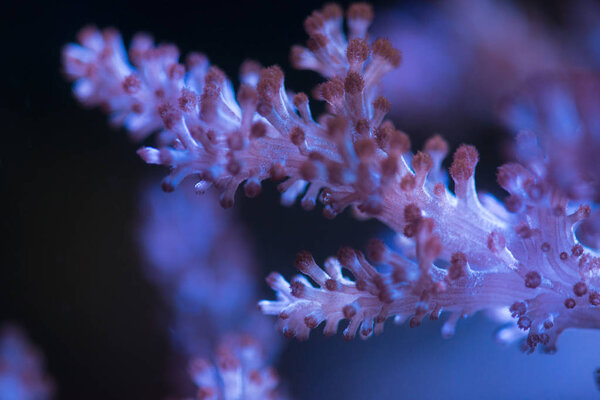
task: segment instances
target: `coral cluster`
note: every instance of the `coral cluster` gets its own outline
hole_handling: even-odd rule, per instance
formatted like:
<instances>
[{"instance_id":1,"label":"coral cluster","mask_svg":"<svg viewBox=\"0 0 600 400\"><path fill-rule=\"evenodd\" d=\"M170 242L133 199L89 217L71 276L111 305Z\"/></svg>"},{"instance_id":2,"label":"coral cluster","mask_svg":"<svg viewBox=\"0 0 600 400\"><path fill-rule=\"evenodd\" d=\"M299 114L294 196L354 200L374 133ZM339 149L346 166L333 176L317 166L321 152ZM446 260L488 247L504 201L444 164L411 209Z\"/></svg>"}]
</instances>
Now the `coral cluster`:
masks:
<instances>
[{"instance_id":1,"label":"coral cluster","mask_svg":"<svg viewBox=\"0 0 600 400\"><path fill-rule=\"evenodd\" d=\"M478 311L509 308L514 324L501 331L500 338L513 338L515 328L527 332L524 349L531 352L539 345L552 352L559 334L567 328L600 328L600 261L597 250L582 245L574 233L579 223L591 215L592 199L575 199L555 180L549 160L533 135L522 134L518 143L528 158L498 168L498 182L509 194L503 203L475 189L475 168L480 158L475 148L464 144L455 151L449 172L454 187L451 192L441 165L449 145L437 135L427 141L423 150L412 154L409 137L385 118L391 103L377 94L382 77L401 63L401 53L385 39L370 40L366 32L374 14L367 4L353 4L346 13L347 35L342 28L343 12L338 5L328 5L306 18L307 47L293 46L290 59L297 68L315 70L328 79L311 92L326 103L326 112L315 120L311 113L307 94L287 91L280 67L263 68L250 60L242 66L237 94L224 74L199 54L188 55L186 65L178 64L179 53L173 45L155 45L147 35L134 37L128 56L116 30L83 29L79 44L70 44L64 51L65 72L75 83L75 95L85 104L103 106L115 124L123 125L138 138L158 130L157 147L144 147L137 152L147 163L164 165L172 169L162 188L171 192L187 175L197 177L196 189L201 193L214 186L219 192L221 205L231 207L237 187L242 185L247 196L259 195L263 179L281 180L282 202L290 204L300 197L303 208L311 210L320 199L325 215L331 218L350 206L359 216L376 218L401 235L400 249L394 251L376 240L370 244L367 254L345 247L319 267L308 252L299 253L295 266L303 273L289 282L277 273L267 279L279 298L259 303L265 313L277 316L285 336L306 339L310 331L324 322L324 334L336 334L340 320L348 320L343 337L367 337L382 330L388 317L417 327L425 316L435 320L444 312L450 313L442 329L444 336L453 335L458 319Z\"/></svg>"}]
</instances>

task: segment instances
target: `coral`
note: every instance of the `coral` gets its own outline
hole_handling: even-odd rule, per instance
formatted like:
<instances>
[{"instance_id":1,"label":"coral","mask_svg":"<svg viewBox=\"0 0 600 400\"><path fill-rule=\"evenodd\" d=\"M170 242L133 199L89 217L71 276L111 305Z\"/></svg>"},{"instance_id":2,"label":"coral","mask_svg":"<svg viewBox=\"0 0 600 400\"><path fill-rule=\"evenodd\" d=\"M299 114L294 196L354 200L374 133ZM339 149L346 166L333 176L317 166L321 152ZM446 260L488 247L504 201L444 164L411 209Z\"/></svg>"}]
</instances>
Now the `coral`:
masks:
<instances>
[{"instance_id":1,"label":"coral","mask_svg":"<svg viewBox=\"0 0 600 400\"><path fill-rule=\"evenodd\" d=\"M153 185L144 191L141 203L139 236L141 249L146 261L146 274L157 286L172 309L172 320L169 324L169 331L176 348L187 357L208 356L223 335L236 331L251 332L262 343L271 342L270 351L277 348L266 318L259 313L255 306L258 295L258 282L254 258L245 232L233 219L231 214L224 212L218 205L213 193L207 193L205 197L198 197L188 188L182 188L175 193L166 194Z\"/></svg>"},{"instance_id":2,"label":"coral","mask_svg":"<svg viewBox=\"0 0 600 400\"><path fill-rule=\"evenodd\" d=\"M52 381L43 370L43 362L41 354L27 340L21 329L13 325L4 325L0 333L0 398L4 400L43 400L51 398L54 390L54 385Z\"/></svg>"},{"instance_id":3,"label":"coral","mask_svg":"<svg viewBox=\"0 0 600 400\"><path fill-rule=\"evenodd\" d=\"M278 316L283 334L305 339L311 330L324 322L326 334L334 334L342 318L349 321L343 337L367 337L382 330L387 318L417 326L426 315L435 320L445 311L450 313L442 329L444 336L453 335L458 319L478 311L509 308L515 324L502 331L499 338L512 338L515 327L527 332L524 349L531 352L540 344L548 351L554 351L557 338L567 328L600 328L600 260L597 250L582 245L574 233L579 223L591 215L590 200L573 199L547 172L547 157L507 164L498 169L498 182L510 195L502 202L475 189L475 169L480 157L474 147L464 144L455 151L449 173L454 185L451 192L441 166L449 145L437 135L427 141L423 150L412 154L408 136L385 119L391 103L377 94L382 77L401 63L401 53L383 38L370 42L366 32L374 14L366 4L353 4L346 13L348 34L343 33L341 7L329 4L306 19L307 47L293 46L290 60L297 68L315 70L328 79L312 91L317 99L326 101L326 113L314 120L305 93L288 93L280 67L261 68L254 62L246 62L242 68L237 96L225 75L199 54L188 55L187 68L177 63L178 51L171 45L154 46L148 37L136 36L130 49L130 66L121 40L114 30L85 29L80 36L81 45L67 45L64 54L65 72L75 83L75 95L86 104L104 105L114 123L122 124L137 137L159 129L158 147L144 147L137 152L147 163L164 165L172 168L162 187L169 192L188 175L198 176L197 191L203 192L213 185L219 192L222 206L232 206L236 189L242 184L248 197L259 195L262 179L281 180L282 202L292 204L298 196L304 209L312 209L320 198L325 216L332 217L350 207L360 216L376 218L403 236L399 253L374 240L369 247L368 256L346 247L319 267L308 252L299 253L295 266L308 278L299 275L288 282L277 273L267 278L279 298L259 303L265 313ZM529 155L545 152L525 136Z\"/></svg>"},{"instance_id":4,"label":"coral","mask_svg":"<svg viewBox=\"0 0 600 400\"><path fill-rule=\"evenodd\" d=\"M391 73L384 80L383 92L394 106L391 113L405 124L421 128L425 126L444 131L445 135L462 136L470 125L486 119L493 120L495 105L532 77L558 70L579 67L597 66L597 31L600 9L593 1L579 0L560 6L560 30L531 4L512 1L484 0L451 0L442 2L409 3L390 7L382 12L374 31L398 44L407 56L402 68Z\"/></svg>"},{"instance_id":5,"label":"coral","mask_svg":"<svg viewBox=\"0 0 600 400\"><path fill-rule=\"evenodd\" d=\"M278 383L278 378L274 370L266 366L264 356L261 348L255 340L247 336L230 336L224 338L217 351L214 363L204 358L195 359L190 366L190 372L194 381L198 387L197 400L230 399L261 400L265 399L282 400L287 398L276 390Z\"/></svg>"}]
</instances>

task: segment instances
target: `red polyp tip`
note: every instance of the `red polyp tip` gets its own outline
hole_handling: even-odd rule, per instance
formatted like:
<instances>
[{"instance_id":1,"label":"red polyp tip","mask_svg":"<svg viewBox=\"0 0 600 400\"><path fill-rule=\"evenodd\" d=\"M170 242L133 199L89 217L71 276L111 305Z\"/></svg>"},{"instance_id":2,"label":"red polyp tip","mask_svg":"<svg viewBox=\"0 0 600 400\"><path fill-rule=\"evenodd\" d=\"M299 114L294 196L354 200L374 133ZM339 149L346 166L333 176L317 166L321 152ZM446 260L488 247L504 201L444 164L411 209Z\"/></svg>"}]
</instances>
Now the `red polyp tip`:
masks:
<instances>
[{"instance_id":1,"label":"red polyp tip","mask_svg":"<svg viewBox=\"0 0 600 400\"><path fill-rule=\"evenodd\" d=\"M545 242L541 244L541 250L546 253L550 251L550 244L547 242Z\"/></svg>"},{"instance_id":2,"label":"red polyp tip","mask_svg":"<svg viewBox=\"0 0 600 400\"><path fill-rule=\"evenodd\" d=\"M282 332L284 337L288 339L295 337L296 333L294 330L288 327L285 327Z\"/></svg>"},{"instance_id":3,"label":"red polyp tip","mask_svg":"<svg viewBox=\"0 0 600 400\"><path fill-rule=\"evenodd\" d=\"M318 326L318 322L316 318L313 316L307 316L304 318L304 322L306 326L310 329L313 329L317 327Z\"/></svg>"},{"instance_id":4,"label":"red polyp tip","mask_svg":"<svg viewBox=\"0 0 600 400\"><path fill-rule=\"evenodd\" d=\"M360 64L364 62L369 57L370 53L369 46L365 40L357 38L358 39L352 39L348 44L346 52L347 59L350 64Z\"/></svg>"},{"instance_id":5,"label":"red polyp tip","mask_svg":"<svg viewBox=\"0 0 600 400\"><path fill-rule=\"evenodd\" d=\"M344 90L344 81L338 77L336 77L318 86L319 96L324 100L331 104L333 104L339 100L343 98Z\"/></svg>"},{"instance_id":6,"label":"red polyp tip","mask_svg":"<svg viewBox=\"0 0 600 400\"><path fill-rule=\"evenodd\" d=\"M238 175L241 171L242 169L242 165L238 160L234 159L230 159L226 165L226 169L228 173L234 176Z\"/></svg>"},{"instance_id":7,"label":"red polyp tip","mask_svg":"<svg viewBox=\"0 0 600 400\"><path fill-rule=\"evenodd\" d=\"M341 18L343 15L343 11L341 7L336 3L326 3L321 10L324 19L334 19Z\"/></svg>"},{"instance_id":8,"label":"red polyp tip","mask_svg":"<svg viewBox=\"0 0 600 400\"><path fill-rule=\"evenodd\" d=\"M426 153L420 151L412 158L412 166L414 171L419 174L428 172L432 169L433 165L433 161L430 155Z\"/></svg>"},{"instance_id":9,"label":"red polyp tip","mask_svg":"<svg viewBox=\"0 0 600 400\"><path fill-rule=\"evenodd\" d=\"M375 129L374 135L378 145L380 148L385 150L387 148L395 129L393 125L390 121L384 121L380 126Z\"/></svg>"},{"instance_id":10,"label":"red polyp tip","mask_svg":"<svg viewBox=\"0 0 600 400\"><path fill-rule=\"evenodd\" d=\"M571 252L574 257L580 257L583 253L584 249L583 248L580 244L577 244L572 247Z\"/></svg>"},{"instance_id":11,"label":"red polyp tip","mask_svg":"<svg viewBox=\"0 0 600 400\"><path fill-rule=\"evenodd\" d=\"M412 203L407 205L404 209L404 216L405 220L409 223L416 223L420 221L422 217L421 210L416 204Z\"/></svg>"},{"instance_id":12,"label":"red polyp tip","mask_svg":"<svg viewBox=\"0 0 600 400\"><path fill-rule=\"evenodd\" d=\"M389 112L391 107L388 99L382 96L379 96L373 103L373 107L380 112L384 113L388 113Z\"/></svg>"},{"instance_id":13,"label":"red polyp tip","mask_svg":"<svg viewBox=\"0 0 600 400\"><path fill-rule=\"evenodd\" d=\"M184 112L192 112L196 106L198 101L198 97L196 93L188 89L183 88L180 96L178 100L178 104L180 109Z\"/></svg>"},{"instance_id":14,"label":"red polyp tip","mask_svg":"<svg viewBox=\"0 0 600 400\"><path fill-rule=\"evenodd\" d=\"M435 196L440 197L444 195L446 191L446 187L441 183L439 182L434 185L434 189L433 191Z\"/></svg>"},{"instance_id":15,"label":"red polyp tip","mask_svg":"<svg viewBox=\"0 0 600 400\"><path fill-rule=\"evenodd\" d=\"M91 37L96 34L100 33L98 28L94 25L87 25L85 26L79 30L76 36L78 42L83 44L85 42Z\"/></svg>"},{"instance_id":16,"label":"red polyp tip","mask_svg":"<svg viewBox=\"0 0 600 400\"><path fill-rule=\"evenodd\" d=\"M305 250L303 250L296 254L296 258L294 264L297 269L306 274L315 263L314 259L311 253Z\"/></svg>"},{"instance_id":17,"label":"red polyp tip","mask_svg":"<svg viewBox=\"0 0 600 400\"><path fill-rule=\"evenodd\" d=\"M513 317L516 317L524 315L527 311L527 305L523 302L518 301L512 304L509 310L512 314Z\"/></svg>"},{"instance_id":18,"label":"red polyp tip","mask_svg":"<svg viewBox=\"0 0 600 400\"><path fill-rule=\"evenodd\" d=\"M262 67L260 63L254 60L246 60L241 64L240 69L240 75L242 76L253 75L251 74L259 75L262 69Z\"/></svg>"},{"instance_id":19,"label":"red polyp tip","mask_svg":"<svg viewBox=\"0 0 600 400\"><path fill-rule=\"evenodd\" d=\"M170 182L166 181L163 181L161 184L161 188L164 192L169 193L173 192L175 190L175 186Z\"/></svg>"},{"instance_id":20,"label":"red polyp tip","mask_svg":"<svg viewBox=\"0 0 600 400\"><path fill-rule=\"evenodd\" d=\"M294 145L299 146L304 143L305 139L305 133L304 131L301 127L297 126L293 128L292 129L290 135L291 140Z\"/></svg>"},{"instance_id":21,"label":"red polyp tip","mask_svg":"<svg viewBox=\"0 0 600 400\"><path fill-rule=\"evenodd\" d=\"M296 107L299 108L305 104L308 103L308 98L306 94L301 92L296 94L295 94L293 98L293 102Z\"/></svg>"},{"instance_id":22,"label":"red polyp tip","mask_svg":"<svg viewBox=\"0 0 600 400\"><path fill-rule=\"evenodd\" d=\"M521 316L523 317L520 317L517 323L518 327L523 330L528 330L531 326L532 322L530 318L526 316Z\"/></svg>"},{"instance_id":23,"label":"red polyp tip","mask_svg":"<svg viewBox=\"0 0 600 400\"><path fill-rule=\"evenodd\" d=\"M508 211L514 213L521 211L523 204L522 200L517 196L513 195L509 195L505 200L505 205Z\"/></svg>"},{"instance_id":24,"label":"red polyp tip","mask_svg":"<svg viewBox=\"0 0 600 400\"><path fill-rule=\"evenodd\" d=\"M353 266L353 265L356 260L356 251L350 247L346 246L341 248L340 248L337 253L337 257L339 261L343 266L348 268Z\"/></svg>"},{"instance_id":25,"label":"red polyp tip","mask_svg":"<svg viewBox=\"0 0 600 400\"><path fill-rule=\"evenodd\" d=\"M541 282L541 275L536 271L530 271L526 274L525 279L525 287L530 288L534 289L540 286Z\"/></svg>"},{"instance_id":26,"label":"red polyp tip","mask_svg":"<svg viewBox=\"0 0 600 400\"><path fill-rule=\"evenodd\" d=\"M565 307L568 309L572 309L576 306L576 302L575 299L571 298L567 298L564 303Z\"/></svg>"},{"instance_id":27,"label":"red polyp tip","mask_svg":"<svg viewBox=\"0 0 600 400\"><path fill-rule=\"evenodd\" d=\"M361 19L370 22L373 20L374 14L372 6L370 4L362 2L358 2L360 3L355 3L351 4L347 11L347 19L352 20Z\"/></svg>"},{"instance_id":28,"label":"red polyp tip","mask_svg":"<svg viewBox=\"0 0 600 400\"><path fill-rule=\"evenodd\" d=\"M205 77L205 84L213 84L217 86L219 86L223 84L226 78L225 74L222 70L215 66L211 66L207 72L206 76Z\"/></svg>"},{"instance_id":29,"label":"red polyp tip","mask_svg":"<svg viewBox=\"0 0 600 400\"><path fill-rule=\"evenodd\" d=\"M284 76L282 70L277 66L272 66L262 70L259 81L257 85L257 89L259 96L260 100L269 103L277 96L279 95L279 91L282 86Z\"/></svg>"},{"instance_id":30,"label":"red polyp tip","mask_svg":"<svg viewBox=\"0 0 600 400\"><path fill-rule=\"evenodd\" d=\"M474 173L474 170L479 158L477 150L472 146L463 144L458 148L454 154L454 159L450 169L450 174L455 181L465 181L472 177Z\"/></svg>"},{"instance_id":31,"label":"red polyp tip","mask_svg":"<svg viewBox=\"0 0 600 400\"><path fill-rule=\"evenodd\" d=\"M562 261L566 261L568 258L568 254L564 251L559 254L559 257Z\"/></svg>"},{"instance_id":32,"label":"red polyp tip","mask_svg":"<svg viewBox=\"0 0 600 400\"><path fill-rule=\"evenodd\" d=\"M290 283L291 295L298 298L302 298L304 295L306 291L306 286L301 282L297 280L294 280Z\"/></svg>"},{"instance_id":33,"label":"red polyp tip","mask_svg":"<svg viewBox=\"0 0 600 400\"><path fill-rule=\"evenodd\" d=\"M324 22L322 14L318 11L314 11L311 15L306 18L304 22L304 28L307 33L311 36L320 31L324 28Z\"/></svg>"},{"instance_id":34,"label":"red polyp tip","mask_svg":"<svg viewBox=\"0 0 600 400\"><path fill-rule=\"evenodd\" d=\"M247 197L252 198L256 197L257 196L261 193L261 185L259 181L255 180L249 180L245 183L244 187L244 191Z\"/></svg>"},{"instance_id":35,"label":"red polyp tip","mask_svg":"<svg viewBox=\"0 0 600 400\"><path fill-rule=\"evenodd\" d=\"M405 153L410 150L411 142L410 144L410 139L407 134L403 132L398 130L394 130L391 135L389 142L389 150L392 152L396 152L400 154Z\"/></svg>"},{"instance_id":36,"label":"red polyp tip","mask_svg":"<svg viewBox=\"0 0 600 400\"><path fill-rule=\"evenodd\" d=\"M437 134L427 140L425 144L425 151L429 153L438 153L442 155L447 154L448 150L448 143L439 135Z\"/></svg>"},{"instance_id":37,"label":"red polyp tip","mask_svg":"<svg viewBox=\"0 0 600 400\"><path fill-rule=\"evenodd\" d=\"M356 95L362 92L365 84L364 80L360 73L354 72L349 72L345 79L344 84L344 88L346 92L351 95Z\"/></svg>"},{"instance_id":38,"label":"red polyp tip","mask_svg":"<svg viewBox=\"0 0 600 400\"><path fill-rule=\"evenodd\" d=\"M380 263L384 261L387 250L386 246L381 240L377 239L370 239L367 246L367 250L369 259L376 263Z\"/></svg>"},{"instance_id":39,"label":"red polyp tip","mask_svg":"<svg viewBox=\"0 0 600 400\"><path fill-rule=\"evenodd\" d=\"M267 129L266 125L262 122L258 121L253 124L250 130L250 135L251 137L256 139L264 137L266 135Z\"/></svg>"},{"instance_id":40,"label":"red polyp tip","mask_svg":"<svg viewBox=\"0 0 600 400\"><path fill-rule=\"evenodd\" d=\"M206 56L204 54L196 52L190 52L186 57L186 63L187 65L190 69L200 65L208 65L208 60Z\"/></svg>"},{"instance_id":41,"label":"red polyp tip","mask_svg":"<svg viewBox=\"0 0 600 400\"><path fill-rule=\"evenodd\" d=\"M185 66L181 64L176 63L172 63L168 68L167 71L167 75L170 79L175 80L181 79L184 76L185 72Z\"/></svg>"},{"instance_id":42,"label":"red polyp tip","mask_svg":"<svg viewBox=\"0 0 600 400\"><path fill-rule=\"evenodd\" d=\"M420 319L415 316L414 316L410 318L409 323L409 327L412 328L418 327L422 324L421 323Z\"/></svg>"},{"instance_id":43,"label":"red polyp tip","mask_svg":"<svg viewBox=\"0 0 600 400\"><path fill-rule=\"evenodd\" d=\"M375 144L373 140L369 138L365 138L357 140L354 144L354 149L357 155L361 159L369 159L375 155L376 148Z\"/></svg>"},{"instance_id":44,"label":"red polyp tip","mask_svg":"<svg viewBox=\"0 0 600 400\"><path fill-rule=\"evenodd\" d=\"M329 41L327 37L321 34L317 33L311 35L307 41L307 46L309 50L313 52L317 52L321 49L323 49L327 47Z\"/></svg>"},{"instance_id":45,"label":"red polyp tip","mask_svg":"<svg viewBox=\"0 0 600 400\"><path fill-rule=\"evenodd\" d=\"M220 205L225 209L233 207L234 201L234 199L230 196L223 194L221 194L219 201Z\"/></svg>"},{"instance_id":46,"label":"red polyp tip","mask_svg":"<svg viewBox=\"0 0 600 400\"><path fill-rule=\"evenodd\" d=\"M356 132L360 135L363 136L368 136L369 134L370 127L369 123L366 119L362 118L356 122L354 127Z\"/></svg>"},{"instance_id":47,"label":"red polyp tip","mask_svg":"<svg viewBox=\"0 0 600 400\"><path fill-rule=\"evenodd\" d=\"M596 291L591 291L589 295L589 301L591 305L595 306L599 306L600 304L600 293L599 293Z\"/></svg>"},{"instance_id":48,"label":"red polyp tip","mask_svg":"<svg viewBox=\"0 0 600 400\"><path fill-rule=\"evenodd\" d=\"M176 123L181 116L180 111L176 109L170 104L163 104L158 107L158 113L162 120L165 128L169 130L173 128Z\"/></svg>"},{"instance_id":49,"label":"red polyp tip","mask_svg":"<svg viewBox=\"0 0 600 400\"><path fill-rule=\"evenodd\" d=\"M350 319L356 315L357 311L355 307L355 306L348 304L350 305L345 305L342 310L343 312L344 318L349 319Z\"/></svg>"},{"instance_id":50,"label":"red polyp tip","mask_svg":"<svg viewBox=\"0 0 600 400\"><path fill-rule=\"evenodd\" d=\"M141 86L141 81L139 77L135 74L132 74L124 78L122 85L124 91L129 94L133 94L138 92Z\"/></svg>"},{"instance_id":51,"label":"red polyp tip","mask_svg":"<svg viewBox=\"0 0 600 400\"><path fill-rule=\"evenodd\" d=\"M285 167L282 162L278 161L273 163L270 168L269 171L270 178L275 181L279 181L285 179L286 175Z\"/></svg>"},{"instance_id":52,"label":"red polyp tip","mask_svg":"<svg viewBox=\"0 0 600 400\"><path fill-rule=\"evenodd\" d=\"M580 205L577 211L576 212L577 217L580 219L582 219L589 218L591 214L591 207L588 205Z\"/></svg>"},{"instance_id":53,"label":"red polyp tip","mask_svg":"<svg viewBox=\"0 0 600 400\"><path fill-rule=\"evenodd\" d=\"M383 58L391 65L394 67L398 67L400 64L402 59L401 52L393 47L390 41L387 39L378 38L372 45L372 50L373 54Z\"/></svg>"},{"instance_id":54,"label":"red polyp tip","mask_svg":"<svg viewBox=\"0 0 600 400\"><path fill-rule=\"evenodd\" d=\"M578 297L582 297L583 296L587 293L588 289L587 285L583 282L578 282L573 286L573 290L574 294Z\"/></svg>"}]
</instances>

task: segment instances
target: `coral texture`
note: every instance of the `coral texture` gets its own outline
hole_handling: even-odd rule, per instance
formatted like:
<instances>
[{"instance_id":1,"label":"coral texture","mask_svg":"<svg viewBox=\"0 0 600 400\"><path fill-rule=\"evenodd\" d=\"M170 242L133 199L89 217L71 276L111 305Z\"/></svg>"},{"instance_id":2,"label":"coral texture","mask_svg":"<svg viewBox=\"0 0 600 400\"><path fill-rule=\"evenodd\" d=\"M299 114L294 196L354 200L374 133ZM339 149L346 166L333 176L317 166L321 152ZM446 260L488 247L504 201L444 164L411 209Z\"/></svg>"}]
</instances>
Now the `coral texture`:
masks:
<instances>
[{"instance_id":1,"label":"coral texture","mask_svg":"<svg viewBox=\"0 0 600 400\"><path fill-rule=\"evenodd\" d=\"M148 163L168 166L171 170L162 187L169 192L187 176L199 177L195 188L201 193L213 186L219 191L221 205L231 207L237 187L242 185L247 196L258 196L263 179L281 180L282 202L291 205L299 196L304 209L312 209L320 198L325 216L331 218L350 206L359 216L376 218L403 236L399 252L373 240L366 256L347 247L319 267L308 252L299 253L295 266L303 273L289 282L276 272L267 278L278 299L259 303L265 313L277 316L284 335L304 339L323 322L325 334L336 334L340 320L348 320L343 337L366 336L382 331L387 318L417 326L426 315L435 320L444 312L450 313L442 328L443 336L451 336L460 317L480 311L509 308L515 323L499 333L501 339L515 338L515 328L528 332L523 349L531 352L539 345L553 352L559 334L567 328L600 328L600 259L596 250L581 244L575 233L579 222L591 216L592 199L573 198L554 178L551 161L533 135L521 135L518 145L528 157L498 168L498 182L509 194L503 203L475 189L475 168L480 158L475 148L464 144L455 151L449 172L454 187L451 192L441 166L449 145L437 135L428 140L422 151L412 154L409 137L384 118L391 107L387 99L378 95L379 83L385 74L401 64L401 54L385 39L370 40L366 32L374 14L367 4L353 4L346 12L347 34L342 30L343 12L339 6L329 4L306 19L307 47L293 46L290 59L297 68L315 70L328 79L311 92L317 99L326 101L326 112L315 120L311 114L307 94L287 91L280 67L261 68L255 61L242 65L237 95L225 75L199 54L188 55L186 67L178 63L179 53L173 45L155 46L148 36L135 36L128 57L117 31L86 28L80 34L80 43L65 47L64 63L67 76L75 81L75 95L86 105L100 105L110 113L112 123L124 125L137 138L158 130L157 147L144 147L137 152Z\"/></svg>"}]
</instances>

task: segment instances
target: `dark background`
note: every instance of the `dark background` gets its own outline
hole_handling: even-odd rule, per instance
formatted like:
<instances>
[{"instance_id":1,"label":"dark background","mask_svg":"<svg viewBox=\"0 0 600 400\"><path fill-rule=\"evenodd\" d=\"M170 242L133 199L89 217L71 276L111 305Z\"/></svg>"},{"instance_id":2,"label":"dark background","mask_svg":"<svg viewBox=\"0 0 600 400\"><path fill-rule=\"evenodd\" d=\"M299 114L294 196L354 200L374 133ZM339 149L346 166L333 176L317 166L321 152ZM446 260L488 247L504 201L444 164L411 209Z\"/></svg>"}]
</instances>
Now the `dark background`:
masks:
<instances>
[{"instance_id":1,"label":"dark background","mask_svg":"<svg viewBox=\"0 0 600 400\"><path fill-rule=\"evenodd\" d=\"M0 178L3 232L0 273L0 321L13 321L23 326L46 356L47 369L57 382L59 399L159 399L178 390L169 386L164 374L170 349L167 336L157 317L165 308L154 287L146 281L140 270L140 258L134 236L141 180L163 175L162 169L145 167L135 154L137 144L131 143L123 131L110 129L102 112L82 108L71 96L69 83L61 76L60 55L62 45L75 39L75 34L83 25L114 26L121 30L127 42L136 31L150 31L158 41L175 42L182 51L202 50L235 81L238 65L249 56L266 65L277 63L284 67L289 88L306 90L319 81L315 74L291 70L287 55L291 44L304 42L303 19L323 2L312 1L268 2L197 1L73 2L34 2L5 6L0 12L2 44L0 114ZM317 260L331 254L344 244L361 248L369 237L385 235L384 227L374 222L358 222L343 214L333 222L322 219L317 211L308 214L298 208L280 208L274 187L268 185L261 197L251 200L240 197L235 210L252 232L259 263L267 270L281 270L289 276L294 254L304 247L314 252ZM339 389L334 377L343 385L344 377L338 373L319 381L323 369L335 365L336 350L349 352L340 338L322 339L316 335L313 342L289 345L278 367L297 398L309 398L308 385L331 392ZM491 121L473 121L473 131L463 133L483 154L479 173L484 186L493 187L494 169L502 161L498 148L508 136ZM401 338L416 347L424 344L417 331L403 336L396 332L351 349L358 355L385 349L382 344ZM527 1L527 8L542 5L547 17L560 25L560 2ZM402 127L412 134L415 149L430 132L422 132L416 127ZM310 353L327 357L321 367L311 367ZM374 10L397 3L390 1L376 1Z\"/></svg>"}]
</instances>

